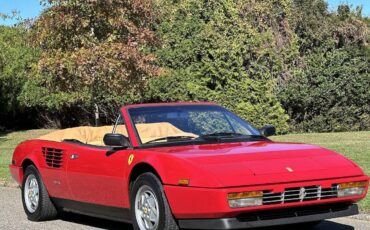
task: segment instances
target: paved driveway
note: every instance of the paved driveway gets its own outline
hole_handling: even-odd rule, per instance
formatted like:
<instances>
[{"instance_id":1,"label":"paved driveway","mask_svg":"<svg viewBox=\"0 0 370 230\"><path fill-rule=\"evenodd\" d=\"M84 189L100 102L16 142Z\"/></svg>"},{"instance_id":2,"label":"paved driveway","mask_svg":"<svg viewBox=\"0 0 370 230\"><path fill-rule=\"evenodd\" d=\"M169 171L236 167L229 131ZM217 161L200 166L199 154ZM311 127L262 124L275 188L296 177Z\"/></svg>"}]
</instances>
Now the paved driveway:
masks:
<instances>
[{"instance_id":1,"label":"paved driveway","mask_svg":"<svg viewBox=\"0 0 370 230\"><path fill-rule=\"evenodd\" d=\"M59 220L37 223L28 221L22 207L21 200L20 189L0 187L0 230L13 230L17 229L21 230L25 229L32 230L45 230L56 229L65 230L69 229L73 230L92 229L111 229L132 230L131 226L126 224L115 222L74 214L67 214ZM324 221L319 225L314 228L314 230L370 230L370 221L359 220L352 218L339 218L328 221ZM274 228L275 229L282 229L297 230L293 228ZM270 230L273 230L273 228L267 228Z\"/></svg>"}]
</instances>

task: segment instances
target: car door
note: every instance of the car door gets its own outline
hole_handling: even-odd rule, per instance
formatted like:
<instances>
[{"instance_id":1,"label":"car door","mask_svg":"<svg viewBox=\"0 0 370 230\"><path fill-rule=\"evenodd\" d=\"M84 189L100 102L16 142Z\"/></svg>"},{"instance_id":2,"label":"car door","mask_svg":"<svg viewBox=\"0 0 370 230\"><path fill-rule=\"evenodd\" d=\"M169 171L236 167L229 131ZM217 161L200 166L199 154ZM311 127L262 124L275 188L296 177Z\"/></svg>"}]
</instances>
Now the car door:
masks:
<instances>
[{"instance_id":1,"label":"car door","mask_svg":"<svg viewBox=\"0 0 370 230\"><path fill-rule=\"evenodd\" d=\"M73 199L77 201L107 206L124 207L124 196L127 196L127 179L125 176L125 172L127 164L128 155L134 150L130 149L115 151L111 151L111 148L80 144L76 144L68 159L67 174L68 181ZM124 126L120 115L112 132L119 132ZM122 134L127 135L127 133L123 133Z\"/></svg>"},{"instance_id":2,"label":"car door","mask_svg":"<svg viewBox=\"0 0 370 230\"><path fill-rule=\"evenodd\" d=\"M123 207L123 197L125 194L125 185L127 182L124 176L125 171L124 168L127 163L128 154L128 150L121 150L111 154L109 153L109 149L102 147L97 147L81 145L75 145L73 150L70 154L68 161L67 172L68 181L73 199L77 201L102 205L107 206Z\"/></svg>"}]
</instances>

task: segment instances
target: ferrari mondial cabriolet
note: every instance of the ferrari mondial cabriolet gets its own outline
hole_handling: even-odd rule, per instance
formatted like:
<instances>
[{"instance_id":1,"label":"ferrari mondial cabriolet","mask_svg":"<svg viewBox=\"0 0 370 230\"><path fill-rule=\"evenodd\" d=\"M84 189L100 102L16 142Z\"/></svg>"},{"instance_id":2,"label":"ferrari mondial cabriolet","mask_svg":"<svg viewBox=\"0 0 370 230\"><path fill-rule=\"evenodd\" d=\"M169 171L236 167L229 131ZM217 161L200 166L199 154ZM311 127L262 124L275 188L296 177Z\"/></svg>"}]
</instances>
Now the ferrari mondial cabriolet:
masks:
<instances>
[{"instance_id":1,"label":"ferrari mondial cabriolet","mask_svg":"<svg viewBox=\"0 0 370 230\"><path fill-rule=\"evenodd\" d=\"M337 153L327 149L307 144L274 142L266 137L275 134L275 127L269 126L257 129L225 108L211 103L167 103L132 105L122 107L113 126L93 127L79 127L55 131L33 140L29 140L19 144L15 150L10 167L11 175L21 184L23 205L29 221L41 221L56 218L59 213L67 211L108 219L132 223L135 229L143 230L206 229L241 229L290 224L314 224L323 219L353 215L358 213L356 202L364 198L368 190L369 178L356 164Z\"/></svg>"}]
</instances>

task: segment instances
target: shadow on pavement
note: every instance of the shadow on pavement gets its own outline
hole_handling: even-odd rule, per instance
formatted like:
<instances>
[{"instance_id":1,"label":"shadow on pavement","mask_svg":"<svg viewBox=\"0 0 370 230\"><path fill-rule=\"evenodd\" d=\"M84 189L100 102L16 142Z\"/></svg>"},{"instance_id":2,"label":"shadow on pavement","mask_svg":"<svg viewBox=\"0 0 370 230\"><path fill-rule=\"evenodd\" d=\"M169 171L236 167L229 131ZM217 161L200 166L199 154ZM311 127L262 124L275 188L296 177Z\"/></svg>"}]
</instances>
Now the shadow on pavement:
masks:
<instances>
[{"instance_id":1,"label":"shadow on pavement","mask_svg":"<svg viewBox=\"0 0 370 230\"><path fill-rule=\"evenodd\" d=\"M71 213L63 213L63 216L60 217L61 220L78 224L85 225L96 228L114 230L122 229L127 230L133 230L132 225L119 222L112 221L98 218L91 217L83 215Z\"/></svg>"},{"instance_id":2,"label":"shadow on pavement","mask_svg":"<svg viewBox=\"0 0 370 230\"><path fill-rule=\"evenodd\" d=\"M129 224L106 220L72 213L64 213L60 219L65 221L88 226L96 228L114 230L122 229L129 230L133 230L132 226ZM304 228L304 224L297 226L296 225L288 226L260 228L254 230L310 230L308 229L315 230L354 230L354 227L347 225L334 222L330 221L323 221L314 227L310 228Z\"/></svg>"},{"instance_id":3,"label":"shadow on pavement","mask_svg":"<svg viewBox=\"0 0 370 230\"><path fill-rule=\"evenodd\" d=\"M263 228L253 229L256 230L354 230L354 227L348 225L337 223L332 221L328 221L324 220L326 221L321 221L320 224L317 225L313 227L309 227L309 225L302 224L298 225L294 225L275 227Z\"/></svg>"},{"instance_id":4,"label":"shadow on pavement","mask_svg":"<svg viewBox=\"0 0 370 230\"><path fill-rule=\"evenodd\" d=\"M330 221L322 221L321 223L314 228L312 229L317 230L332 230L330 229L337 230L352 230L356 229L352 226L338 223Z\"/></svg>"}]
</instances>

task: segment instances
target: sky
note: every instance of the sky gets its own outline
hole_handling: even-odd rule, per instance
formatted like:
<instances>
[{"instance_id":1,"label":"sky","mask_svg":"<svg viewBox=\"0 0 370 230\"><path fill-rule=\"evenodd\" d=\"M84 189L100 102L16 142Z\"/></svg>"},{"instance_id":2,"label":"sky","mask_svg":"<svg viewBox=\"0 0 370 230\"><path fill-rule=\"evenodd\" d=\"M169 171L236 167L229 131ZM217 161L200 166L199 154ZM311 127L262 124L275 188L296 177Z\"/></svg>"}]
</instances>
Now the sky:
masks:
<instances>
[{"instance_id":1,"label":"sky","mask_svg":"<svg viewBox=\"0 0 370 230\"><path fill-rule=\"evenodd\" d=\"M9 14L14 10L16 10L22 18L32 18L36 17L40 14L42 10L42 6L40 4L40 0L0 0L0 13ZM12 25L16 23L16 20L9 20L3 21L5 20L0 19L0 24L5 25Z\"/></svg>"},{"instance_id":2,"label":"sky","mask_svg":"<svg viewBox=\"0 0 370 230\"><path fill-rule=\"evenodd\" d=\"M336 10L338 5L345 3L353 6L354 7L359 6L363 6L363 15L368 16L370 17L370 0L326 0L329 4L329 10L333 11Z\"/></svg>"},{"instance_id":3,"label":"sky","mask_svg":"<svg viewBox=\"0 0 370 230\"><path fill-rule=\"evenodd\" d=\"M16 10L22 18L32 18L36 17L40 14L42 10L42 6L40 4L40 0L0 0L0 13L4 13L9 14L14 10ZM336 10L337 6L342 3L348 3L354 7L362 5L363 7L363 14L366 16L370 16L370 0L326 0L329 4L329 10ZM10 20L4 20L0 19L0 25L12 25L16 23L16 19Z\"/></svg>"}]
</instances>

